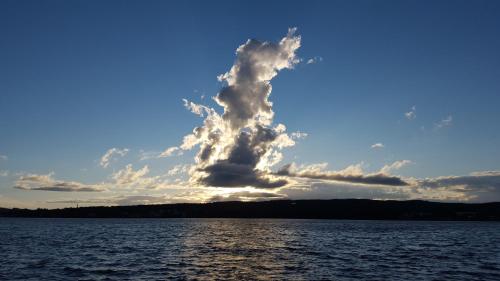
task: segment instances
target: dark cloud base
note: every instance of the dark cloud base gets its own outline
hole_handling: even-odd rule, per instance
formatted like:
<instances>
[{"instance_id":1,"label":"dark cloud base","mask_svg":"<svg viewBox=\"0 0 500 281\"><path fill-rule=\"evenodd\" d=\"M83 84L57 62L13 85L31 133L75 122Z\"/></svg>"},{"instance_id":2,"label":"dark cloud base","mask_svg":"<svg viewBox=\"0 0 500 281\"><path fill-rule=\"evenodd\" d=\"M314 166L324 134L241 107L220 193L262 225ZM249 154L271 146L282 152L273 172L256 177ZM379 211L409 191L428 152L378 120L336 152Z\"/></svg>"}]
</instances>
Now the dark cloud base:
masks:
<instances>
[{"instance_id":1,"label":"dark cloud base","mask_svg":"<svg viewBox=\"0 0 500 281\"><path fill-rule=\"evenodd\" d=\"M330 180L343 182L373 185L403 186L410 185L401 178L396 176L392 176L380 173L376 174L364 175L346 175L335 173L328 172L322 173L295 173L290 171L290 165L286 165L278 171L275 175L303 178L311 179Z\"/></svg>"},{"instance_id":2,"label":"dark cloud base","mask_svg":"<svg viewBox=\"0 0 500 281\"><path fill-rule=\"evenodd\" d=\"M274 181L267 178L265 174L255 169L250 165L231 163L227 161L221 161L213 165L209 166L202 170L209 174L202 178L200 182L204 185L208 186L223 187L241 187L250 186L258 188L276 188L284 186L288 183L286 180L276 180Z\"/></svg>"}]
</instances>

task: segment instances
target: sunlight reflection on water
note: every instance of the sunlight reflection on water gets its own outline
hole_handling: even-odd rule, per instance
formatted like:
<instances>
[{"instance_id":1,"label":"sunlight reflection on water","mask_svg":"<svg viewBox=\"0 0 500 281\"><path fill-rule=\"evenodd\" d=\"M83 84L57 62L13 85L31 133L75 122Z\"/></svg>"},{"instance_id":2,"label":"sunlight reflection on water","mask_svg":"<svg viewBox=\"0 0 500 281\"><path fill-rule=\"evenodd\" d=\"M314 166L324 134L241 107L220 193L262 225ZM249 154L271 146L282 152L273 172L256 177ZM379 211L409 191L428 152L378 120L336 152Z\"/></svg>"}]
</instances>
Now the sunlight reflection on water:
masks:
<instances>
[{"instance_id":1,"label":"sunlight reflection on water","mask_svg":"<svg viewBox=\"0 0 500 281\"><path fill-rule=\"evenodd\" d=\"M70 279L87 280L203 280L226 279L259 280L441 280L500 280L500 224L481 222L395 222L373 221L295 220L271 219L14 219L0 218L0 250L2 257L0 264L0 280L66 280Z\"/></svg>"}]
</instances>

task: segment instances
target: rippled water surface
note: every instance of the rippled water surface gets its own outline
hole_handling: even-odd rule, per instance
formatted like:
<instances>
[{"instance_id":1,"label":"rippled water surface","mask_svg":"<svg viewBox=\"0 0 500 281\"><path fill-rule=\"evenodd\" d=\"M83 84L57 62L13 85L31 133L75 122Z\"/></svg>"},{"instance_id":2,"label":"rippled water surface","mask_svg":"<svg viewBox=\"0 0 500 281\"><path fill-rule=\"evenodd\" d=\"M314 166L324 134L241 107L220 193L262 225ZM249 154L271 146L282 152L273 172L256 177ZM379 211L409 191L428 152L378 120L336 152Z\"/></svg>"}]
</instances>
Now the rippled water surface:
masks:
<instances>
[{"instance_id":1,"label":"rippled water surface","mask_svg":"<svg viewBox=\"0 0 500 281\"><path fill-rule=\"evenodd\" d=\"M494 280L500 280L500 223L480 222L414 222L368 221L294 220L270 219L24 219L0 218L0 280L203 280L226 279L255 280Z\"/></svg>"}]
</instances>

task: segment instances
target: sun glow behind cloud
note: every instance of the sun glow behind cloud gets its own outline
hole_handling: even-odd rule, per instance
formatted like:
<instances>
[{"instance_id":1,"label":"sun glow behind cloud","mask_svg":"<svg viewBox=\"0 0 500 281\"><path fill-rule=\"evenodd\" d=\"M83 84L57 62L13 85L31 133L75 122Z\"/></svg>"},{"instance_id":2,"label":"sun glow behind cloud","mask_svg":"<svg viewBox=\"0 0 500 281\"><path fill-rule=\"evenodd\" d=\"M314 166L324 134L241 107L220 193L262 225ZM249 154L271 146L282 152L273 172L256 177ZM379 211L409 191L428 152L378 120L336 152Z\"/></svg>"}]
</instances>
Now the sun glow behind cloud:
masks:
<instances>
[{"instance_id":1,"label":"sun glow behind cloud","mask_svg":"<svg viewBox=\"0 0 500 281\"><path fill-rule=\"evenodd\" d=\"M86 199L72 198L49 200L50 204L70 204L76 202L101 205L146 204L188 202L204 202L236 200L249 201L279 199L310 199L351 198L392 199L422 199L448 201L489 201L500 200L500 173L496 171L480 172L462 176L451 176L421 179L399 176L398 172L415 163L410 160L402 160L386 163L371 171L366 171L361 163L351 165L339 170L328 170L328 163L302 164L293 162L278 166L284 158L283 150L294 146L309 134L299 131L288 133L285 124L274 124L273 103L269 100L272 89L271 81L282 71L291 70L302 62L296 54L301 46L301 39L295 28L291 28L286 36L276 43L250 39L236 49L236 61L227 72L218 76L219 81L223 83L223 87L213 99L222 111L183 98L184 108L203 119L202 124L194 128L190 134L178 138L183 141L177 146L168 147L161 152L140 151L140 161L147 161L185 156L189 151L199 149L191 163L178 163L158 174L152 173L150 162L138 165L128 164L110 172L106 180L93 184L55 178L54 173L44 174L24 173L17 178L14 188L29 191L57 191L76 194L99 194L99 196ZM102 170L115 168L118 158L130 157L132 149L115 147L108 150L97 160ZM451 126L454 118L450 115L433 124L436 130ZM413 105L404 115L408 123L417 121L417 108ZM383 143L366 144L366 148L381 151L388 150ZM323 62L320 56L302 63L309 64ZM7 161L7 157L0 156L0 160Z\"/></svg>"},{"instance_id":2,"label":"sun glow behind cloud","mask_svg":"<svg viewBox=\"0 0 500 281\"><path fill-rule=\"evenodd\" d=\"M203 125L193 129L193 133L185 136L182 144L178 147L169 147L162 155L168 156L178 150L189 150L199 146L199 151L195 158L195 166L190 172L190 182L194 185L198 184L207 186L224 187L239 187L250 186L264 188L275 188L286 185L287 181L270 173L270 169L282 159L281 149L292 146L296 143L286 132L286 128L284 124L272 125L274 114L271 103L269 99L272 89L270 82L280 70L293 68L299 61L295 53L300 46L301 37L296 35L296 28L291 28L286 36L279 43L263 42L253 39L249 40L238 48L236 61L229 71L219 76L218 80L227 84L213 99L225 110L221 115L214 109L184 99L184 106L193 113L201 117L205 117ZM304 134L296 133L296 137L304 137Z\"/></svg>"}]
</instances>

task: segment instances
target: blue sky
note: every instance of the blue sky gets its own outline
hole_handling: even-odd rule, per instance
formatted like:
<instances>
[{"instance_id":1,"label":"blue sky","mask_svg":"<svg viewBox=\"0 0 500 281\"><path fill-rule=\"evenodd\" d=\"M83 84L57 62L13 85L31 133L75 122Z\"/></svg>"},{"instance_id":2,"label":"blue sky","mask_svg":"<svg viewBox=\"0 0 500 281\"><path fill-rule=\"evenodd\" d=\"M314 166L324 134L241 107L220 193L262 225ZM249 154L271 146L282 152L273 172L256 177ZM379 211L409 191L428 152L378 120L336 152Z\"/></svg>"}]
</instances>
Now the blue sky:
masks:
<instances>
[{"instance_id":1,"label":"blue sky","mask_svg":"<svg viewBox=\"0 0 500 281\"><path fill-rule=\"evenodd\" d=\"M216 77L230 70L235 60L235 50L250 38L277 43L285 35L289 27L298 27L302 45L295 54L302 60L291 69L282 70L272 81L273 90L269 99L273 102L274 124L284 123L288 132L302 131L309 135L283 151L284 158L276 168L291 161L301 165L328 162L328 170L337 171L360 162L365 173L375 173L385 165L404 160L412 162L393 173L403 177L418 179L469 175L473 172L500 170L500 112L498 108L500 101L500 4L494 1L309 1L240 1L1 1L0 6L0 142L0 193L6 205L65 206L47 201L55 200L104 197L100 194L12 189L23 175L46 175L50 173L59 180L91 184L105 182L129 163L137 170L147 164L151 175L161 175L176 165L193 163L196 149L178 156L140 160L142 151L154 155L181 143L183 137L202 121L183 106L183 98L223 111L211 98L225 86ZM100 167L99 160L109 148L129 149L125 157L116 157L107 168ZM107 192L106 196L163 196L172 192L167 189L150 191ZM413 110L416 118L407 118L404 114ZM370 148L374 143L383 143L383 148ZM497 181L489 187L500 189Z\"/></svg>"}]
</instances>

